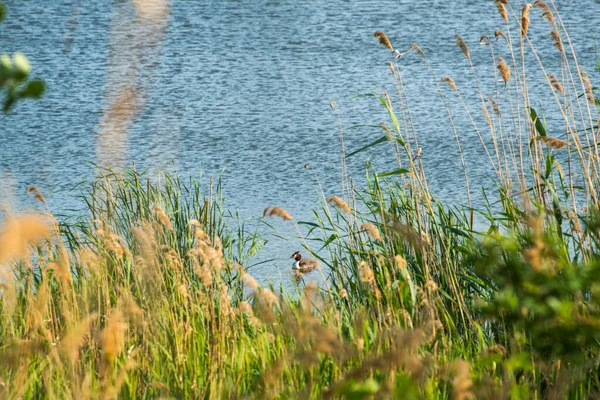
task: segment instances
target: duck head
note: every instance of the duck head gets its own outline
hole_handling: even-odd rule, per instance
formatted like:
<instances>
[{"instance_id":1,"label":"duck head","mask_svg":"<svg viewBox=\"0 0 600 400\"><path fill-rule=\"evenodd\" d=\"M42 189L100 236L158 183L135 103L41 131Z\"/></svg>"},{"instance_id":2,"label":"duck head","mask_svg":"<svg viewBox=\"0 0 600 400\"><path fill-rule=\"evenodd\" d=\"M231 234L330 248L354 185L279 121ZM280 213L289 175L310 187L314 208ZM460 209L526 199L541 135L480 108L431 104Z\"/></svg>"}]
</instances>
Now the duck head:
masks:
<instances>
[{"instance_id":1,"label":"duck head","mask_svg":"<svg viewBox=\"0 0 600 400\"><path fill-rule=\"evenodd\" d=\"M290 258L294 258L297 262L298 261L301 259L300 251L299 253L298 251L294 253Z\"/></svg>"}]
</instances>

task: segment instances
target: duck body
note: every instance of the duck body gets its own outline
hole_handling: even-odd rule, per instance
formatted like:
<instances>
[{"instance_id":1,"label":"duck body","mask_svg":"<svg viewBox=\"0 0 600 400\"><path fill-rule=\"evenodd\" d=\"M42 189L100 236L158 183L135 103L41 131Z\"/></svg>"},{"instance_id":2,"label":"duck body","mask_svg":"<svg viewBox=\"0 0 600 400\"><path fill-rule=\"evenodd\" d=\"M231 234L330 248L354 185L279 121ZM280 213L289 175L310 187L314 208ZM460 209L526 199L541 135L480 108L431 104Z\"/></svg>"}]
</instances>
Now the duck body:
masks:
<instances>
[{"instance_id":1,"label":"duck body","mask_svg":"<svg viewBox=\"0 0 600 400\"><path fill-rule=\"evenodd\" d=\"M303 258L299 252L296 252L291 256L295 261L292 269L299 271L301 273L306 273L312 271L320 265L315 259L307 258Z\"/></svg>"}]
</instances>

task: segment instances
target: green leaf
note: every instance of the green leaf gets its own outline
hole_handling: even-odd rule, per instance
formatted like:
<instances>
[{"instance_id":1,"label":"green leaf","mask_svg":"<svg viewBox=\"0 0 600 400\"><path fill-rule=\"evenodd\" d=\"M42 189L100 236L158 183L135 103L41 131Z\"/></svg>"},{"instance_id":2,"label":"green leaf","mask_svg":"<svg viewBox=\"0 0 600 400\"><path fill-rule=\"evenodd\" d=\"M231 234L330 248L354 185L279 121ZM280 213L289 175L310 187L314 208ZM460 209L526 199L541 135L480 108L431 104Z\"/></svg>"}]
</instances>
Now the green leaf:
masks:
<instances>
[{"instance_id":1,"label":"green leaf","mask_svg":"<svg viewBox=\"0 0 600 400\"><path fill-rule=\"evenodd\" d=\"M360 148L360 149L354 151L349 154L346 155L346 159L365 150L380 143L382 143L388 140L389 140L388 136L382 136L384 137L380 138L369 144Z\"/></svg>"},{"instance_id":2,"label":"green leaf","mask_svg":"<svg viewBox=\"0 0 600 400\"><path fill-rule=\"evenodd\" d=\"M24 97L38 98L44 93L45 89L44 82L38 79L34 79L28 83L24 90L20 92L20 97L26 98Z\"/></svg>"},{"instance_id":3,"label":"green leaf","mask_svg":"<svg viewBox=\"0 0 600 400\"><path fill-rule=\"evenodd\" d=\"M543 124L534 108L530 107L529 107L531 119L535 126L536 131L537 131L540 136L546 136L546 130Z\"/></svg>"},{"instance_id":4,"label":"green leaf","mask_svg":"<svg viewBox=\"0 0 600 400\"><path fill-rule=\"evenodd\" d=\"M395 170L382 173L378 174L376 174L378 178L379 177L384 177L398 174L402 174L410 172L411 171L405 168L401 168Z\"/></svg>"},{"instance_id":5,"label":"green leaf","mask_svg":"<svg viewBox=\"0 0 600 400\"><path fill-rule=\"evenodd\" d=\"M6 9L1 3L0 6L0 21L1 23L4 19L6 14Z\"/></svg>"}]
</instances>

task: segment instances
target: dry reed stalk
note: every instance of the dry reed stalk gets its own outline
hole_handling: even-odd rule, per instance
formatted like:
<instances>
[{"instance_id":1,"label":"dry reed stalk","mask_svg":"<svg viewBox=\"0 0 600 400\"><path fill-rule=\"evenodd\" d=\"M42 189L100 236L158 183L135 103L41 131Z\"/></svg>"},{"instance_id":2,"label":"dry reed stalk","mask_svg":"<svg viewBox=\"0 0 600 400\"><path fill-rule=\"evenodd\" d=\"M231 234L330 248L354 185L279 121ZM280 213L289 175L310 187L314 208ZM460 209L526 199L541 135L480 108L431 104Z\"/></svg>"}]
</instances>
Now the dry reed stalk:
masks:
<instances>
[{"instance_id":1,"label":"dry reed stalk","mask_svg":"<svg viewBox=\"0 0 600 400\"><path fill-rule=\"evenodd\" d=\"M46 201L44 197L37 187L33 186L30 186L26 188L26 194L34 193L33 194L33 198L43 203L46 203Z\"/></svg>"},{"instance_id":2,"label":"dry reed stalk","mask_svg":"<svg viewBox=\"0 0 600 400\"><path fill-rule=\"evenodd\" d=\"M337 196L332 196L327 199L327 202L333 205L347 214L351 214L351 212L352 212L350 207L344 200Z\"/></svg>"},{"instance_id":3,"label":"dry reed stalk","mask_svg":"<svg viewBox=\"0 0 600 400\"><path fill-rule=\"evenodd\" d=\"M277 216L285 220L291 220L293 219L291 215L285 210L279 207L274 206L270 206L266 208L265 209L263 213L263 217L272 216Z\"/></svg>"},{"instance_id":4,"label":"dry reed stalk","mask_svg":"<svg viewBox=\"0 0 600 400\"><path fill-rule=\"evenodd\" d=\"M501 16L505 23L508 23L508 15L507 11L506 6L509 2L506 0L494 0L494 2Z\"/></svg>"},{"instance_id":5,"label":"dry reed stalk","mask_svg":"<svg viewBox=\"0 0 600 400\"><path fill-rule=\"evenodd\" d=\"M533 7L532 5L528 3L523 7L521 21L521 35L524 36L527 34L530 21L529 16L530 12Z\"/></svg>"},{"instance_id":6,"label":"dry reed stalk","mask_svg":"<svg viewBox=\"0 0 600 400\"><path fill-rule=\"evenodd\" d=\"M550 81L551 86L556 90L561 93L564 93L564 89L563 85L559 82L555 75L549 73L548 78Z\"/></svg>"},{"instance_id":7,"label":"dry reed stalk","mask_svg":"<svg viewBox=\"0 0 600 400\"><path fill-rule=\"evenodd\" d=\"M372 224L368 222L366 222L361 225L360 230L362 231L366 231L371 238L378 241L382 241L382 238L377 228Z\"/></svg>"},{"instance_id":8,"label":"dry reed stalk","mask_svg":"<svg viewBox=\"0 0 600 400\"><path fill-rule=\"evenodd\" d=\"M536 0L533 5L541 9L543 18L544 18L552 25L555 30L556 28L556 24L553 13L552 12L549 6L542 0Z\"/></svg>"},{"instance_id":9,"label":"dry reed stalk","mask_svg":"<svg viewBox=\"0 0 600 400\"><path fill-rule=\"evenodd\" d=\"M497 69L498 69L502 78L506 85L511 75L510 66L507 65L505 61L502 57L497 58L498 62Z\"/></svg>"},{"instance_id":10,"label":"dry reed stalk","mask_svg":"<svg viewBox=\"0 0 600 400\"><path fill-rule=\"evenodd\" d=\"M462 51L469 60L470 58L470 51L468 47L461 36L457 34L457 35L454 36L457 45Z\"/></svg>"},{"instance_id":11,"label":"dry reed stalk","mask_svg":"<svg viewBox=\"0 0 600 400\"><path fill-rule=\"evenodd\" d=\"M389 49L389 50L393 51L393 47L387 36L384 32L378 31L374 32L374 37L378 38L379 40L380 45L382 45Z\"/></svg>"},{"instance_id":12,"label":"dry reed stalk","mask_svg":"<svg viewBox=\"0 0 600 400\"><path fill-rule=\"evenodd\" d=\"M567 147L567 142L556 138L545 136L536 136L536 140L539 140L545 143L548 148L556 149L560 149L565 147L566 145Z\"/></svg>"},{"instance_id":13,"label":"dry reed stalk","mask_svg":"<svg viewBox=\"0 0 600 400\"><path fill-rule=\"evenodd\" d=\"M441 81L446 83L455 91L457 91L457 87L454 81L449 77L443 77L441 80Z\"/></svg>"}]
</instances>

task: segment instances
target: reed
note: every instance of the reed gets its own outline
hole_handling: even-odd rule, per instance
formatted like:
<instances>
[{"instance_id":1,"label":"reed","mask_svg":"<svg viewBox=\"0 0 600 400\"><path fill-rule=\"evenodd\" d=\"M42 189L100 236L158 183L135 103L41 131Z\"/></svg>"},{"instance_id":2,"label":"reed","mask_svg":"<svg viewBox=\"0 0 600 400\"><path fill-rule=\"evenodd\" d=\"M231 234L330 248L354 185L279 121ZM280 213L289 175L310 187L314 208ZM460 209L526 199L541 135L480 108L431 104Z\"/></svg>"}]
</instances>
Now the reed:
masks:
<instances>
[{"instance_id":1,"label":"reed","mask_svg":"<svg viewBox=\"0 0 600 400\"><path fill-rule=\"evenodd\" d=\"M439 78L424 52L415 44L406 52L393 52L390 67L392 89L375 95L390 118L375 128L385 137L371 146L391 145L397 164L384 173L367 167L365 186L356 188L345 167L348 154L337 103L332 104L340 123L343 166L341 196L323 197L311 221L295 221L287 210L272 205L264 209L263 218L278 217L289 223L323 266L321 287L300 275L294 291L256 280L251 261L261 247L261 239L225 210L219 181L206 185L165 174L152 176L133 167L122 171L98 169L98 177L79 194L87 207L85 215L57 220L47 213L4 213L0 237L0 398L324 398L590 398L600 391L599 371L600 206L597 195L600 167L596 140L599 119L593 80L576 61L570 40L553 3L537 2L517 13L508 1L495 1L506 31L496 31L497 42L483 36L480 50L470 50L459 35L455 40L468 61L482 114L477 116L450 77ZM414 121L401 63L409 54L425 64L449 120L435 124L454 136L462 159L463 132L454 124L453 111L464 110L486 153L496 190L483 192L482 203L471 202L467 162L462 162L468 205L450 206L438 200L429 189L418 140L424 133ZM553 117L563 128L551 131L532 104L538 103L527 87L532 66L521 59L527 51L547 85L545 94L555 105ZM538 18L551 23L552 44L559 43L560 63L544 66L526 28ZM489 62L491 76L477 76L474 60ZM379 31L374 35L388 50L393 50L388 36ZM26 191L46 206L45 198L34 186ZM309 237L300 236L300 224L310 226ZM442 81L451 88L448 95L439 87Z\"/></svg>"}]
</instances>

